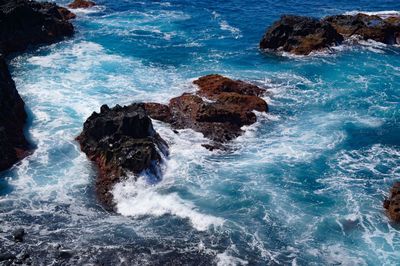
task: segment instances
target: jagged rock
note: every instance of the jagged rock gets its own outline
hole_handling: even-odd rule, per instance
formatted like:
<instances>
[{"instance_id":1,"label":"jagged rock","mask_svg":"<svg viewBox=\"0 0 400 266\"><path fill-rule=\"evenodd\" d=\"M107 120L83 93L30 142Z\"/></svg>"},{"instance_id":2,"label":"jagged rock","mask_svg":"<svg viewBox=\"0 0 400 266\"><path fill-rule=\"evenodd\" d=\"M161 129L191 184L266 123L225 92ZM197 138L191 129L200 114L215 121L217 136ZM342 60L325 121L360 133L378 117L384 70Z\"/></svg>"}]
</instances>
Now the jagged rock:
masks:
<instances>
[{"instance_id":1,"label":"jagged rock","mask_svg":"<svg viewBox=\"0 0 400 266\"><path fill-rule=\"evenodd\" d=\"M392 17L384 19L376 15L356 14L358 15L344 15L330 16L325 18L324 20L332 25L337 31L339 33L348 38L355 35L359 36L365 40L371 39L380 42L387 44L394 44L399 43L397 38L400 33L399 17Z\"/></svg>"},{"instance_id":2,"label":"jagged rock","mask_svg":"<svg viewBox=\"0 0 400 266\"><path fill-rule=\"evenodd\" d=\"M51 3L30 1L26 0L0 0L0 171L7 169L20 159L26 156L29 152L29 145L24 135L23 130L27 116L24 107L24 103L19 94L11 77L3 55L13 52L19 52L24 50L30 45L46 44L54 42L65 36L70 36L73 32L73 26L67 20L75 15L66 9Z\"/></svg>"},{"instance_id":3,"label":"jagged rock","mask_svg":"<svg viewBox=\"0 0 400 266\"><path fill-rule=\"evenodd\" d=\"M336 44L340 44L343 40L343 38L329 23L312 18L299 16L282 16L280 20L276 22L271 26L263 37L260 43L260 49L269 49L293 53L293 54L306 55L313 51L320 50Z\"/></svg>"},{"instance_id":4,"label":"jagged rock","mask_svg":"<svg viewBox=\"0 0 400 266\"><path fill-rule=\"evenodd\" d=\"M122 107L118 105L111 109L106 105L102 105L100 113L95 112L88 118L84 124L83 131L77 138L83 152L85 152L89 159L93 161L98 165L100 173L96 183L96 191L101 201L108 207L113 208L112 196L110 192L114 184L118 182L124 177L131 173L135 175L145 171L157 178L160 178L160 166L162 159L162 154L168 155L168 145L157 133L154 129L151 120L147 115L143 104L136 103L131 105Z\"/></svg>"},{"instance_id":5,"label":"jagged rock","mask_svg":"<svg viewBox=\"0 0 400 266\"><path fill-rule=\"evenodd\" d=\"M29 149L29 145L24 135L23 129L27 116L25 112L23 101L15 87L14 81L12 80L6 63L3 57L0 54L0 171L6 170L20 159L24 157Z\"/></svg>"},{"instance_id":6,"label":"jagged rock","mask_svg":"<svg viewBox=\"0 0 400 266\"><path fill-rule=\"evenodd\" d=\"M390 219L396 222L400 222L400 182L396 182L391 189L389 198L384 200L384 208L385 208Z\"/></svg>"},{"instance_id":7,"label":"jagged rock","mask_svg":"<svg viewBox=\"0 0 400 266\"><path fill-rule=\"evenodd\" d=\"M29 45L46 44L52 43L60 39L65 36L71 36L74 31L73 25L66 20L75 16L64 8L60 7L55 4L46 2L42 3L33 1L23 0L0 0L0 50L5 54L25 50Z\"/></svg>"},{"instance_id":8,"label":"jagged rock","mask_svg":"<svg viewBox=\"0 0 400 266\"><path fill-rule=\"evenodd\" d=\"M171 99L168 105L164 105L155 103L145 103L146 112L154 119L160 120L171 124L172 128L179 129L189 128L202 133L206 137L216 142L215 145L205 145L210 149L221 148L220 144L231 140L239 136L243 133L242 126L253 124L256 120L256 114L252 111L266 112L269 110L267 104L260 96L266 91L254 85L238 80L237 81L218 75L207 75L193 82L200 87L196 93L185 93L178 97Z\"/></svg>"},{"instance_id":9,"label":"jagged rock","mask_svg":"<svg viewBox=\"0 0 400 266\"><path fill-rule=\"evenodd\" d=\"M95 2L91 1L83 0L74 0L73 2L68 5L68 7L73 9L80 8L88 8L92 7L96 5Z\"/></svg>"},{"instance_id":10,"label":"jagged rock","mask_svg":"<svg viewBox=\"0 0 400 266\"><path fill-rule=\"evenodd\" d=\"M400 16L392 16L385 18L375 15L359 14L354 15L341 15L329 16L320 20L313 18L298 16L282 16L282 18L271 26L261 40L260 45L260 49L270 49L276 51L283 51L301 55L306 55L313 51L320 50L340 43L344 40L353 36L357 36L365 40L369 39L387 44L400 44Z\"/></svg>"}]
</instances>

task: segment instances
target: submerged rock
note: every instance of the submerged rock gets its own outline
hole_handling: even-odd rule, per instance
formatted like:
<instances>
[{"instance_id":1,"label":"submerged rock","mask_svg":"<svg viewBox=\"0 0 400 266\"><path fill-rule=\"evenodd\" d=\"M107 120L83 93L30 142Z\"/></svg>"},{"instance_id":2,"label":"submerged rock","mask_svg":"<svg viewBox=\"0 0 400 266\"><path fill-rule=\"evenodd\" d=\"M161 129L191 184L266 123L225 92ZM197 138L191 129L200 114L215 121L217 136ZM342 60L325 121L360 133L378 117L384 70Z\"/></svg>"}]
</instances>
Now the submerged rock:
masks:
<instances>
[{"instance_id":1,"label":"submerged rock","mask_svg":"<svg viewBox=\"0 0 400 266\"><path fill-rule=\"evenodd\" d=\"M311 52L327 48L339 44L344 40L353 36L366 40L370 39L387 44L400 44L400 17L394 17L382 18L375 15L360 14L353 15L339 15L326 17L320 20L313 18L298 16L282 16L280 20L274 23L267 31L260 42L260 49L270 49L276 51L282 51L300 55L307 55Z\"/></svg>"},{"instance_id":2,"label":"submerged rock","mask_svg":"<svg viewBox=\"0 0 400 266\"><path fill-rule=\"evenodd\" d=\"M260 49L270 49L278 51L282 51L300 55L306 55L313 51L319 50L332 46L330 45L340 44L343 40L343 36L338 33L332 25L325 21L320 21L313 18L298 16L282 16L280 20L276 22L271 26L263 37L260 43Z\"/></svg>"},{"instance_id":3,"label":"submerged rock","mask_svg":"<svg viewBox=\"0 0 400 266\"><path fill-rule=\"evenodd\" d=\"M23 242L23 239L25 235L25 230L22 228L20 228L16 230L13 233L13 238L15 242Z\"/></svg>"},{"instance_id":4,"label":"submerged rock","mask_svg":"<svg viewBox=\"0 0 400 266\"><path fill-rule=\"evenodd\" d=\"M68 22L68 19L74 17L72 13L66 9L58 6L55 4L46 2L42 3L33 1L23 0L0 0L0 49L4 54L25 50L29 45L46 44L52 43L60 39L65 36L71 36L74 31L72 24Z\"/></svg>"},{"instance_id":5,"label":"submerged rock","mask_svg":"<svg viewBox=\"0 0 400 266\"><path fill-rule=\"evenodd\" d=\"M400 182L396 182L391 189L389 198L384 200L384 207L387 211L387 213L390 219L396 222L400 222Z\"/></svg>"},{"instance_id":6,"label":"submerged rock","mask_svg":"<svg viewBox=\"0 0 400 266\"><path fill-rule=\"evenodd\" d=\"M68 7L73 9L80 8L88 8L92 7L96 5L95 2L91 1L83 0L74 0L73 2L68 5Z\"/></svg>"},{"instance_id":7,"label":"submerged rock","mask_svg":"<svg viewBox=\"0 0 400 266\"><path fill-rule=\"evenodd\" d=\"M168 151L168 145L159 135L154 129L151 120L147 115L143 105L136 103L131 105L122 107L118 105L111 109L106 105L102 105L100 114L95 112L88 118L84 124L83 131L77 138L83 152L85 152L89 159L93 161L98 165L100 173L96 183L96 190L100 200L108 207L113 207L112 196L110 192L114 184L120 181L124 177L131 173L135 175L145 171L157 178L160 178L160 166L162 159L162 154L167 155Z\"/></svg>"},{"instance_id":8,"label":"submerged rock","mask_svg":"<svg viewBox=\"0 0 400 266\"><path fill-rule=\"evenodd\" d=\"M5 170L12 166L13 164L27 155L29 150L29 145L24 135L23 130L27 116L25 110L23 101L20 96L10 75L7 65L3 56L13 52L19 52L24 50L31 45L45 44L54 42L65 36L69 36L73 34L73 25L66 20L74 17L74 14L67 10L54 4L45 2L41 3L33 1L23 0L0 0L0 171Z\"/></svg>"},{"instance_id":9,"label":"submerged rock","mask_svg":"<svg viewBox=\"0 0 400 266\"><path fill-rule=\"evenodd\" d=\"M164 105L156 103L145 103L146 110L151 117L155 119L170 123L173 128L178 129L190 128L201 133L206 137L214 141L216 145L206 145L208 149L221 148L220 144L231 140L239 136L243 133L242 126L252 124L256 122L256 114L252 111L267 112L268 110L267 103L260 96L266 91L254 85L238 80L234 80L218 75L207 75L193 82L200 87L196 93L185 93L178 97L171 99L168 105Z\"/></svg>"}]
</instances>

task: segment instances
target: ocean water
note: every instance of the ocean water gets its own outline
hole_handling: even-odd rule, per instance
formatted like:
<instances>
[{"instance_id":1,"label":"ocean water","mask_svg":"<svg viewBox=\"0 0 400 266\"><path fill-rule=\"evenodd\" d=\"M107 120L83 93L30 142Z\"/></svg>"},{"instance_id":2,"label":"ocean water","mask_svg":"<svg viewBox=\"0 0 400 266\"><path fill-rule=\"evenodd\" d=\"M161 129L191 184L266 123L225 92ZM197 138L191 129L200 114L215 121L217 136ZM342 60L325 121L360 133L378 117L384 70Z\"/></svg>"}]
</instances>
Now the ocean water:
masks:
<instances>
[{"instance_id":1,"label":"ocean water","mask_svg":"<svg viewBox=\"0 0 400 266\"><path fill-rule=\"evenodd\" d=\"M205 265L397 265L400 261L400 228L389 222L382 208L382 202L392 183L400 178L400 48L369 42L354 46L343 45L332 50L306 57L280 56L262 53L258 48L258 43L266 28L285 13L320 17L357 11L400 11L400 1L329 1L325 0L255 1L234 0L224 1L133 1L98 1L98 7L87 10L77 10L75 37L56 44L29 51L10 59L10 67L18 89L26 103L30 118L27 133L35 146L35 152L9 171L1 173L0 186L0 241L3 250L14 252L29 251L33 265L86 264L121 265L168 264ZM190 82L202 75L216 73L252 82L268 89L269 114L258 114L258 123L248 127L246 133L231 143L229 151L211 152L202 147L208 140L192 130L182 130L176 135L168 125L155 121L155 128L169 144L171 153L165 163L163 179L154 185L144 177L137 182L129 180L116 186L114 192L119 214L108 213L98 203L94 195L96 168L80 150L74 139L80 132L85 119L103 104L127 104L137 101L155 101L166 103L170 98L196 89ZM9 232L20 226L27 232L24 243L14 244ZM58 250L68 252L72 257L57 258ZM68 1L56 1L63 6Z\"/></svg>"}]
</instances>

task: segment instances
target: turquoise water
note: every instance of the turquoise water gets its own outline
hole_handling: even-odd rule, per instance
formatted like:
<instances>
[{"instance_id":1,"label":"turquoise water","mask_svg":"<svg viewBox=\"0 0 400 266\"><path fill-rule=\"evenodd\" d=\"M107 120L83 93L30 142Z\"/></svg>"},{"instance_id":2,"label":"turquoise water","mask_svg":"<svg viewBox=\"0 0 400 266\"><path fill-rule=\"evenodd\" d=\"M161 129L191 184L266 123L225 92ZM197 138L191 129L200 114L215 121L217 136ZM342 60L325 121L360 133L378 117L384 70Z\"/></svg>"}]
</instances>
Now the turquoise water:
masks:
<instances>
[{"instance_id":1,"label":"turquoise water","mask_svg":"<svg viewBox=\"0 0 400 266\"><path fill-rule=\"evenodd\" d=\"M0 199L1 239L5 248L12 250L17 248L6 236L16 225L27 230L25 245L35 251L34 261L45 264L52 262L51 249L57 244L77 255L68 262L72 265L102 261L110 265L138 263L163 264L167 262L187 264L253 265L278 264L307 265L394 265L400 262L400 230L389 222L383 211L382 202L392 183L400 178L400 48L369 42L353 47L343 45L330 52L319 53L306 58L263 54L258 49L258 42L267 27L283 13L322 16L359 10L366 11L400 10L399 1L280 1L248 1L230 0L225 3L203 0L194 2L178 0L166 2L144 1L101 1L96 9L77 11L78 18L74 23L77 32L74 38L14 57L10 62L13 76L30 114L29 135L36 147L35 153L1 176L7 177L0 183ZM258 114L258 122L247 128L246 134L231 143L232 149L228 152L211 152L200 146L208 140L190 130L183 130L177 135L165 124L155 121L155 128L170 145L171 155L165 164L163 181L154 185L147 183L145 177L138 182L128 181L115 187L114 194L120 215L107 213L98 205L93 192L96 169L80 151L74 137L78 135L86 118L103 104L128 104L135 101L156 101L166 103L170 98L197 89L190 83L194 78L211 73L219 73L232 78L247 80L268 89L269 115Z\"/></svg>"}]
</instances>

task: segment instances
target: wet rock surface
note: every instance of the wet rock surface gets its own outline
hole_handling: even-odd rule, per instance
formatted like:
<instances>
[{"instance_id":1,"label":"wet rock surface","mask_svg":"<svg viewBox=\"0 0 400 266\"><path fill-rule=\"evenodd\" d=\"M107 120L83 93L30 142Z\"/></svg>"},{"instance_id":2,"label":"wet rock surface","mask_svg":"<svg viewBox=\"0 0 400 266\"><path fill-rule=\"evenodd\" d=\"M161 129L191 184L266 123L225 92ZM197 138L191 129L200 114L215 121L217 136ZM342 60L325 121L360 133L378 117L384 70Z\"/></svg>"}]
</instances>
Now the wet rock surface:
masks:
<instances>
[{"instance_id":1,"label":"wet rock surface","mask_svg":"<svg viewBox=\"0 0 400 266\"><path fill-rule=\"evenodd\" d=\"M81 0L76 0L74 1L68 5L68 7L73 9L80 8L88 8L92 7L96 5L95 2L91 1Z\"/></svg>"},{"instance_id":2,"label":"wet rock surface","mask_svg":"<svg viewBox=\"0 0 400 266\"><path fill-rule=\"evenodd\" d=\"M253 111L268 112L268 105L260 96L264 94L265 90L254 85L238 80L234 80L218 75L208 75L195 80L194 84L198 85L199 89L196 93L185 93L178 97L171 99L168 105L164 105L156 103L146 103L145 108L149 115L154 119L160 120L170 124L173 128L178 129L190 128L196 131L203 133L205 137L214 141L214 145L206 145L210 149L220 148L222 143L227 142L239 136L243 133L242 126L246 125L250 125L256 122L256 116Z\"/></svg>"},{"instance_id":3,"label":"wet rock surface","mask_svg":"<svg viewBox=\"0 0 400 266\"><path fill-rule=\"evenodd\" d=\"M400 222L400 182L396 182L391 188L389 198L384 200L384 208L385 208L390 219L395 222Z\"/></svg>"},{"instance_id":4,"label":"wet rock surface","mask_svg":"<svg viewBox=\"0 0 400 266\"><path fill-rule=\"evenodd\" d=\"M51 3L22 0L12 0L8 1L2 0L0 2L0 171L6 170L19 160L29 154L29 145L24 135L24 127L27 117L25 110L25 105L16 88L15 84L10 75L4 56L10 53L23 51L31 45L35 45L52 43L60 39L65 36L69 36L73 34L73 26L67 20L74 17L74 14L66 9Z\"/></svg>"},{"instance_id":5,"label":"wet rock surface","mask_svg":"<svg viewBox=\"0 0 400 266\"><path fill-rule=\"evenodd\" d=\"M95 162L99 168L99 176L96 183L96 189L99 199L109 208L113 207L112 196L110 192L114 184L120 181L124 177L131 173L135 175L139 174L144 171L156 178L160 178L161 174L160 165L162 161L162 156L168 154L168 145L157 133L154 129L151 121L144 108L143 104L135 104L123 107L117 106L111 109L106 105L102 105L100 113L95 112L88 118L84 124L83 131L77 138L83 152L85 152L89 159Z\"/></svg>"},{"instance_id":6,"label":"wet rock surface","mask_svg":"<svg viewBox=\"0 0 400 266\"><path fill-rule=\"evenodd\" d=\"M332 46L330 45L340 44L343 40L343 36L338 33L334 27L326 21L320 21L313 18L298 16L283 16L280 20L274 23L261 40L260 44L260 48L288 52L300 55L306 55L313 51L319 50Z\"/></svg>"},{"instance_id":7,"label":"wet rock surface","mask_svg":"<svg viewBox=\"0 0 400 266\"><path fill-rule=\"evenodd\" d=\"M387 44L400 44L400 17L391 16L386 18L374 15L360 14L353 15L341 15L329 16L319 20L314 18L299 16L282 16L280 20L274 23L267 31L260 42L260 48L292 53L299 55L307 55L312 52L327 48L341 43L348 38L355 37L365 40L369 39Z\"/></svg>"},{"instance_id":8,"label":"wet rock surface","mask_svg":"<svg viewBox=\"0 0 400 266\"><path fill-rule=\"evenodd\" d=\"M356 14L358 15L344 15L330 16L325 18L324 20L332 25L337 31L340 34L347 38L354 36L358 36L365 40L369 39L387 44L400 44L400 43L397 37L400 33L400 17L391 17L384 19L376 15Z\"/></svg>"},{"instance_id":9,"label":"wet rock surface","mask_svg":"<svg viewBox=\"0 0 400 266\"><path fill-rule=\"evenodd\" d=\"M55 42L66 36L70 36L74 33L74 28L68 20L74 16L71 12L64 8L60 7L55 4L46 2L41 3L33 1L21 0L14 0L8 1L2 0L0 3L0 49L3 54L7 54L13 52L23 51L31 45L46 44Z\"/></svg>"},{"instance_id":10,"label":"wet rock surface","mask_svg":"<svg viewBox=\"0 0 400 266\"><path fill-rule=\"evenodd\" d=\"M8 169L10 167L20 159L24 157L29 149L29 145L24 135L24 127L27 116L24 107L24 103L17 90L9 72L7 65L3 56L0 55L0 171Z\"/></svg>"}]
</instances>

